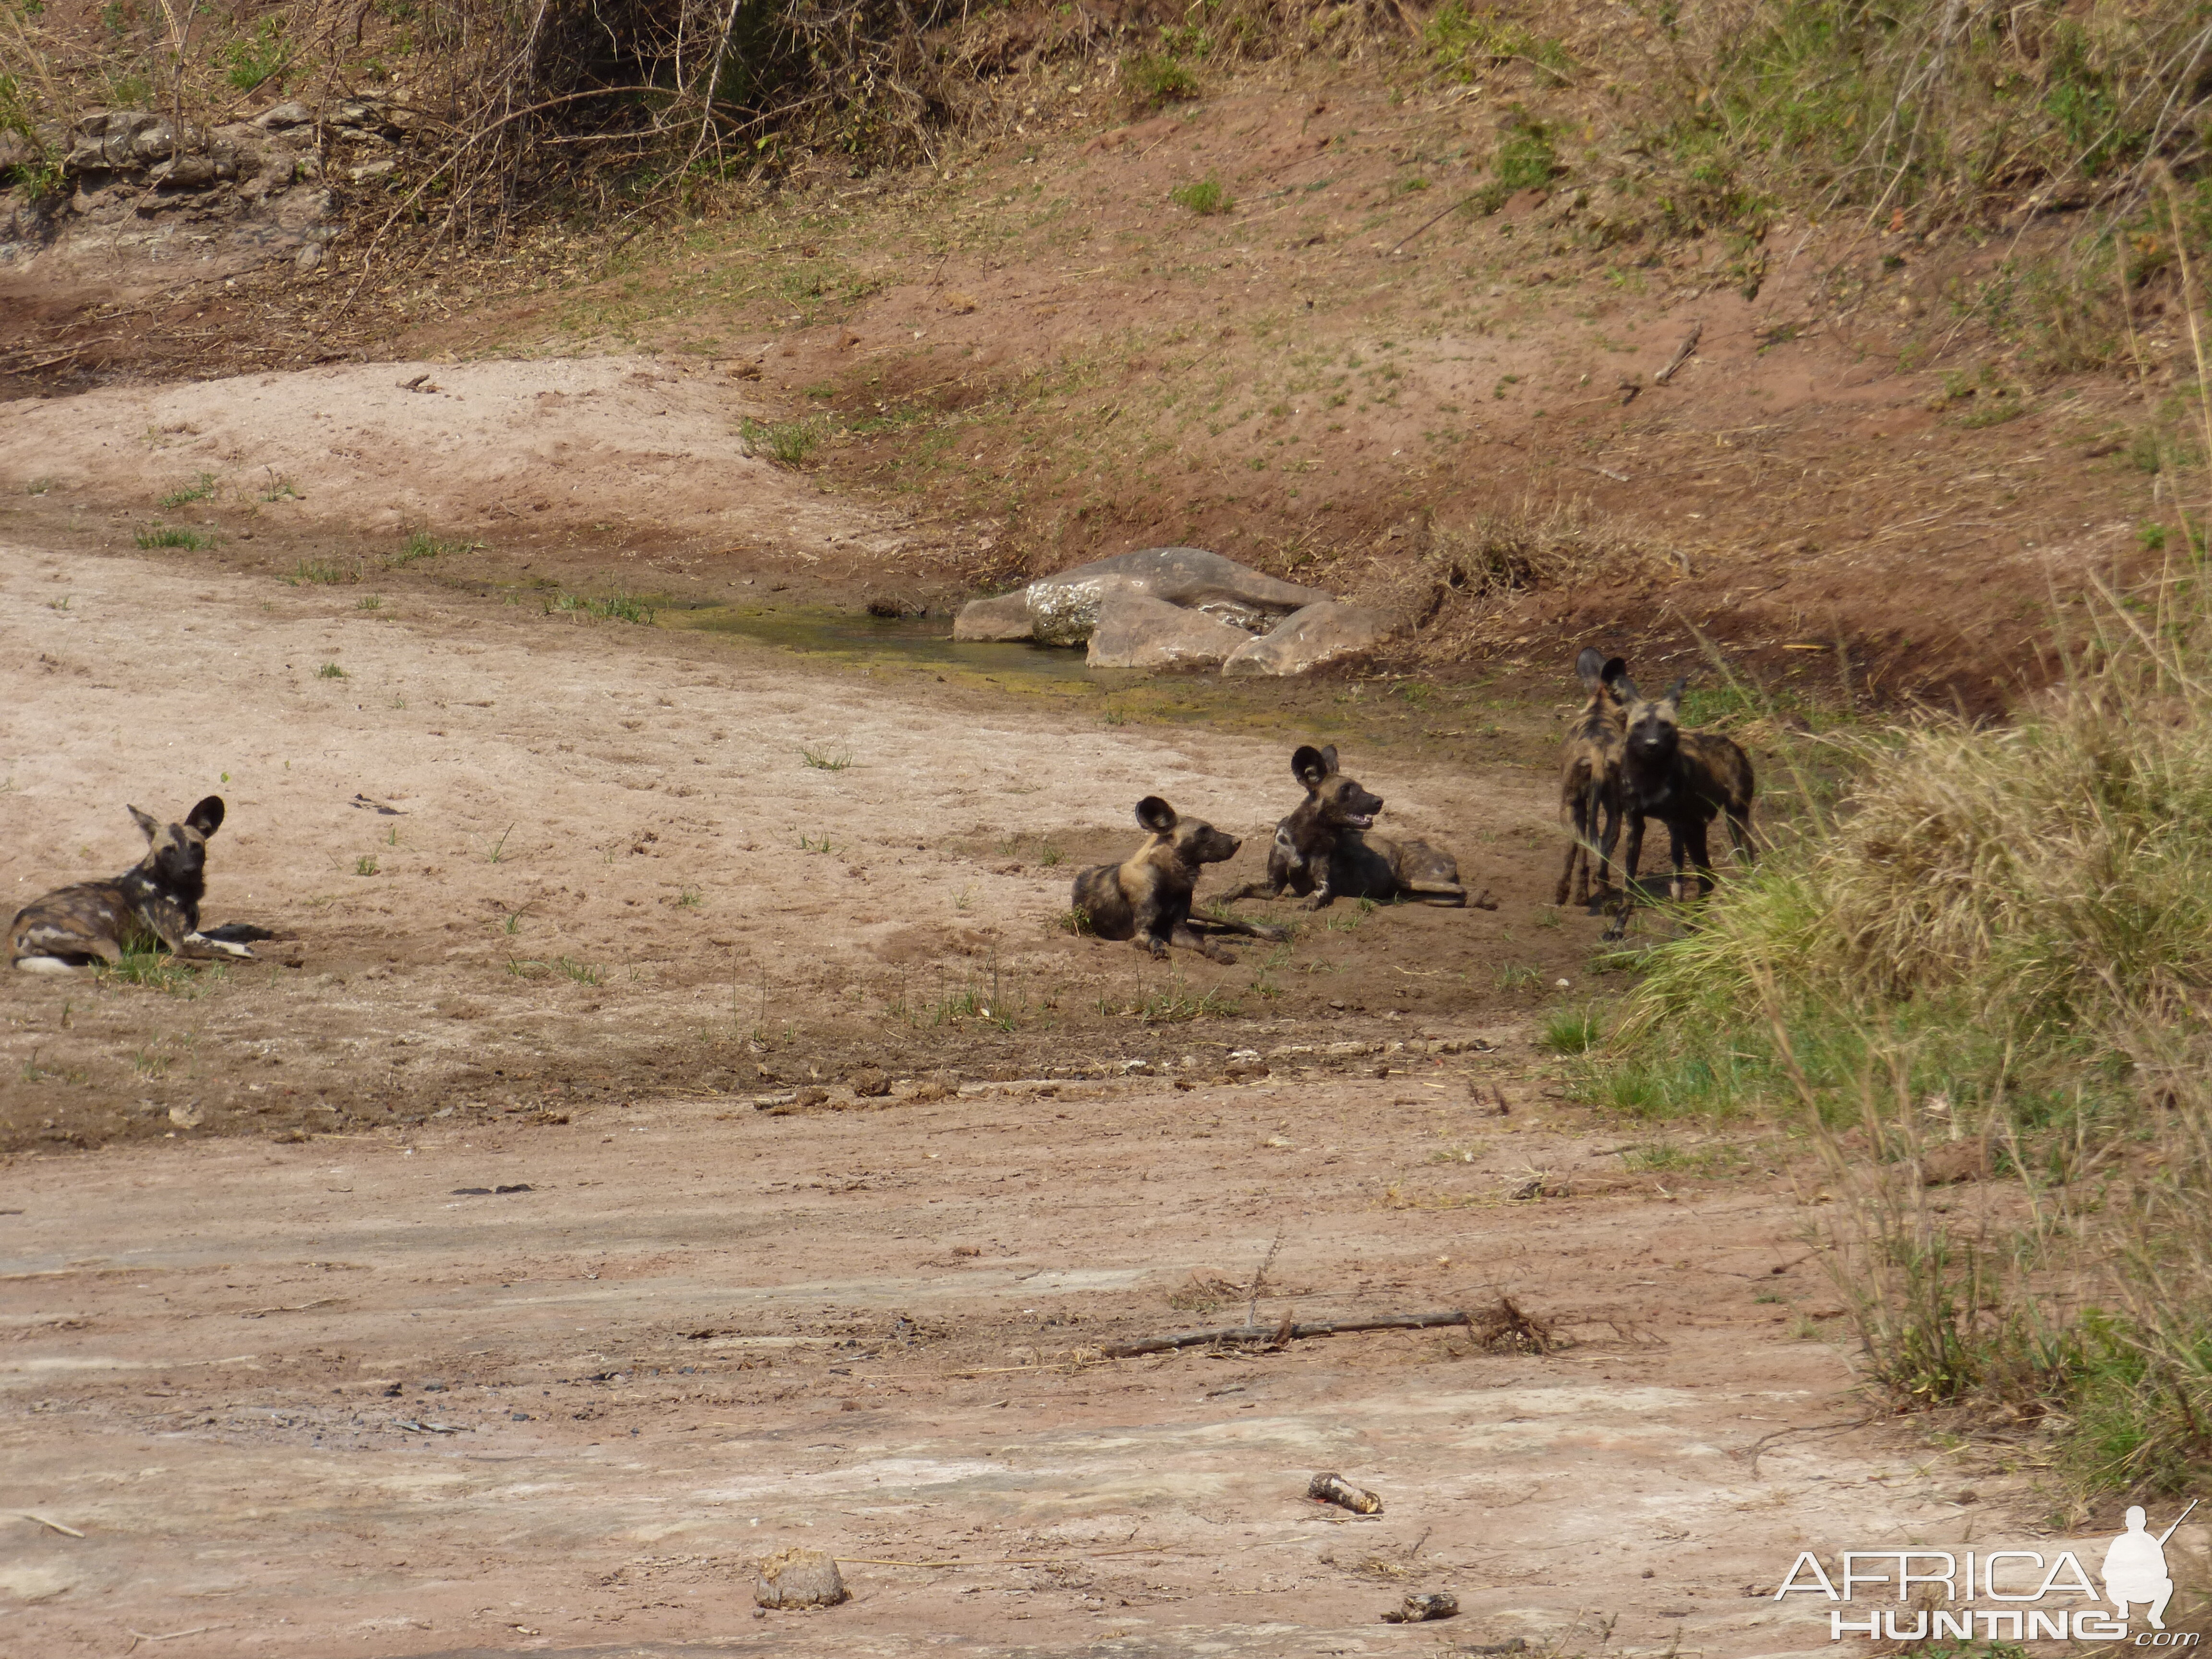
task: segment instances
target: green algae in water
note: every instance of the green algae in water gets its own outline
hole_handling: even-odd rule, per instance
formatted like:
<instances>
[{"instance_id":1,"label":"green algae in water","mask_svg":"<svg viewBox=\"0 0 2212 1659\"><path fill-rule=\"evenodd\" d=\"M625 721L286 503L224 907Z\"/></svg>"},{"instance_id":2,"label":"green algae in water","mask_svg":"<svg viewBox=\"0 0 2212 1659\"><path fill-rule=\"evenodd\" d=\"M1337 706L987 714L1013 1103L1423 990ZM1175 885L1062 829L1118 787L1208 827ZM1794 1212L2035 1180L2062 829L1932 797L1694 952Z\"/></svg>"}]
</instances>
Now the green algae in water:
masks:
<instances>
[{"instance_id":1,"label":"green algae in water","mask_svg":"<svg viewBox=\"0 0 2212 1659\"><path fill-rule=\"evenodd\" d=\"M663 612L663 620L672 625L737 635L752 642L805 655L825 656L872 665L902 665L939 672L984 677L1005 684L1027 683L1058 693L1106 690L1144 678L1137 673L1091 672L1082 650L1021 643L954 643L947 620L926 617L890 618L827 608L714 606L680 613Z\"/></svg>"}]
</instances>

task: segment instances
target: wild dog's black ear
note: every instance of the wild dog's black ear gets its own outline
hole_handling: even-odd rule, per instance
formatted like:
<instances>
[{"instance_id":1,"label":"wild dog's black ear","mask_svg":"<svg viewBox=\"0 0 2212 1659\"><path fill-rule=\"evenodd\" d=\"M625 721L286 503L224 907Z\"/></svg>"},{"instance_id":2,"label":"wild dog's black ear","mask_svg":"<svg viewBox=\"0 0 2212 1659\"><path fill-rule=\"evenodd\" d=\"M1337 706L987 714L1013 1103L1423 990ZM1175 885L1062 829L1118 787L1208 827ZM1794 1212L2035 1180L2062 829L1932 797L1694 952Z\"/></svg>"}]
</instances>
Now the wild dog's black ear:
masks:
<instances>
[{"instance_id":1,"label":"wild dog's black ear","mask_svg":"<svg viewBox=\"0 0 2212 1659\"><path fill-rule=\"evenodd\" d=\"M1335 775L1339 769L1338 752L1334 745L1331 744L1322 748L1320 752L1328 775Z\"/></svg>"},{"instance_id":2,"label":"wild dog's black ear","mask_svg":"<svg viewBox=\"0 0 2212 1659\"><path fill-rule=\"evenodd\" d=\"M1626 672L1624 666L1623 671L1613 682L1615 695L1626 702L1631 703L1641 701L1642 694L1633 680Z\"/></svg>"},{"instance_id":3,"label":"wild dog's black ear","mask_svg":"<svg viewBox=\"0 0 2212 1659\"><path fill-rule=\"evenodd\" d=\"M1601 653L1595 647L1586 646L1577 654L1574 665L1575 673L1585 688L1595 693L1603 683L1603 675L1606 664Z\"/></svg>"},{"instance_id":4,"label":"wild dog's black ear","mask_svg":"<svg viewBox=\"0 0 2212 1659\"><path fill-rule=\"evenodd\" d=\"M1684 675L1677 678L1667 693L1663 700L1671 704L1679 705L1687 684L1687 676Z\"/></svg>"},{"instance_id":5,"label":"wild dog's black ear","mask_svg":"<svg viewBox=\"0 0 2212 1659\"><path fill-rule=\"evenodd\" d=\"M1334 768L1334 750L1326 751L1304 744L1295 750L1292 758L1292 775L1310 790L1317 788Z\"/></svg>"},{"instance_id":6,"label":"wild dog's black ear","mask_svg":"<svg viewBox=\"0 0 2212 1659\"><path fill-rule=\"evenodd\" d=\"M159 835L162 827L157 820L133 805L127 805L127 810L150 844Z\"/></svg>"},{"instance_id":7,"label":"wild dog's black ear","mask_svg":"<svg viewBox=\"0 0 2212 1659\"><path fill-rule=\"evenodd\" d=\"M1152 834L1164 836L1173 832L1179 820L1176 810L1161 797L1147 795L1136 805L1135 815L1139 825Z\"/></svg>"},{"instance_id":8,"label":"wild dog's black ear","mask_svg":"<svg viewBox=\"0 0 2212 1659\"><path fill-rule=\"evenodd\" d=\"M1625 659L1617 656L1607 660L1600 674L1601 684L1614 688L1616 695L1620 695L1620 688L1627 683L1627 672Z\"/></svg>"},{"instance_id":9,"label":"wild dog's black ear","mask_svg":"<svg viewBox=\"0 0 2212 1659\"><path fill-rule=\"evenodd\" d=\"M223 822L226 808L220 797L210 796L202 799L191 810L184 821L186 826L198 832L204 839L212 836Z\"/></svg>"}]
</instances>

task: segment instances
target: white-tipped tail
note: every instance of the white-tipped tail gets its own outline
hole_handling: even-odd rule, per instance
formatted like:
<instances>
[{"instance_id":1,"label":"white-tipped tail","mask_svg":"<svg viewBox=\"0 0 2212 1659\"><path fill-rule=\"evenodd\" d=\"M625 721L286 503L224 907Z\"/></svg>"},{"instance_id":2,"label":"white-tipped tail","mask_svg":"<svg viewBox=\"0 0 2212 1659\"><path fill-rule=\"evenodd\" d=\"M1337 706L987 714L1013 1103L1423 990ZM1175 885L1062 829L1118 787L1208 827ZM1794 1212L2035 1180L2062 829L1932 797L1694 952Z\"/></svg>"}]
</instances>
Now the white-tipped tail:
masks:
<instances>
[{"instance_id":1,"label":"white-tipped tail","mask_svg":"<svg viewBox=\"0 0 2212 1659\"><path fill-rule=\"evenodd\" d=\"M76 966L58 957L46 956L33 956L16 959L13 965L18 969L29 972L51 973L70 973L77 971Z\"/></svg>"}]
</instances>

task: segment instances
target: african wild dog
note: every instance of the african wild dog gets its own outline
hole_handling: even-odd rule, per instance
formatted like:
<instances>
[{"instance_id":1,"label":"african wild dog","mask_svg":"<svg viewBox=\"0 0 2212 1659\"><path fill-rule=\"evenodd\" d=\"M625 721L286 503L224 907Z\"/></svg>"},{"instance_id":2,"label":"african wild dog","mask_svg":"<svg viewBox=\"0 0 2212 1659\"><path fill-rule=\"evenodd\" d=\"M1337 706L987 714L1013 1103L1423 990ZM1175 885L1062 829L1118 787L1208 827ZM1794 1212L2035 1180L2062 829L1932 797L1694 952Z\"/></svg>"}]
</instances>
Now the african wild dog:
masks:
<instances>
[{"instance_id":1,"label":"african wild dog","mask_svg":"<svg viewBox=\"0 0 2212 1659\"><path fill-rule=\"evenodd\" d=\"M1200 820L1182 817L1166 800L1149 795L1138 803L1135 816L1148 838L1125 863L1090 867L1079 873L1073 884L1073 902L1095 934L1108 939L1129 939L1158 958L1165 958L1170 944L1194 950L1220 962L1234 959L1203 935L1214 929L1275 941L1285 937L1279 930L1230 918L1192 919L1193 895L1202 865L1227 861L1239 850L1240 841Z\"/></svg>"},{"instance_id":2,"label":"african wild dog","mask_svg":"<svg viewBox=\"0 0 2212 1659\"><path fill-rule=\"evenodd\" d=\"M1298 747L1292 757L1293 775L1308 789L1308 799L1276 827L1265 881L1249 882L1225 898L1279 897L1285 888L1308 899L1308 908L1321 908L1339 896L1388 901L1403 895L1456 905L1468 902L1454 858L1417 840L1400 841L1373 832L1371 825L1385 803L1339 770L1334 745L1322 749Z\"/></svg>"},{"instance_id":3,"label":"african wild dog","mask_svg":"<svg viewBox=\"0 0 2212 1659\"><path fill-rule=\"evenodd\" d=\"M127 808L150 845L140 864L117 878L64 887L35 900L15 915L9 933L13 963L21 969L52 972L118 961L127 952L164 949L178 956L252 958L253 951L234 939L205 936L198 931L199 906L205 891L205 844L225 818L222 799L210 795L195 805L182 822L164 826L134 806Z\"/></svg>"},{"instance_id":4,"label":"african wild dog","mask_svg":"<svg viewBox=\"0 0 2212 1659\"><path fill-rule=\"evenodd\" d=\"M1715 816L1725 816L1735 858L1742 862L1752 859L1751 817L1755 782L1750 762L1741 748L1723 734L1681 730L1679 702L1687 682L1685 676L1661 698L1645 699L1626 677L1620 682L1629 700L1620 771L1622 805L1628 826L1621 897L1613 923L1605 931L1607 939L1623 938L1634 898L1645 819L1656 816L1669 829L1672 869L1668 895L1678 902L1684 897L1686 856L1696 867L1700 896L1713 885L1706 831Z\"/></svg>"},{"instance_id":5,"label":"african wild dog","mask_svg":"<svg viewBox=\"0 0 2212 1659\"><path fill-rule=\"evenodd\" d=\"M1609 888L1621 817L1620 765L1627 706L1620 689L1626 674L1622 658L1604 659L1595 648L1584 647L1575 662L1576 672L1590 698L1570 730L1564 746L1560 784L1561 814L1571 837L1566 860L1555 894L1554 905L1591 902L1594 890L1600 902Z\"/></svg>"}]
</instances>

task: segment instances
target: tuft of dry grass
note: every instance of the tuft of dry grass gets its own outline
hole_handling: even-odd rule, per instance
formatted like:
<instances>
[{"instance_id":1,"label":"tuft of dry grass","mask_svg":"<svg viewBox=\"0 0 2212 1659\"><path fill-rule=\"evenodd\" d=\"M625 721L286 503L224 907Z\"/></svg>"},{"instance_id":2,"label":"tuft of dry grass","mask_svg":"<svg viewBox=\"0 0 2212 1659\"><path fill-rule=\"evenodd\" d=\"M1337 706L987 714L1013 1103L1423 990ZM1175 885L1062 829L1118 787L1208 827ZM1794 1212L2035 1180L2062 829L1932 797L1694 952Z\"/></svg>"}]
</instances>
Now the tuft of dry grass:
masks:
<instances>
[{"instance_id":1,"label":"tuft of dry grass","mask_svg":"<svg viewBox=\"0 0 2212 1659\"><path fill-rule=\"evenodd\" d=\"M1680 579L1688 567L1686 557L1634 523L1599 511L1586 501L1577 499L1545 504L1526 501L1514 508L1486 514L1463 526L1431 526L1425 550L1374 597L1404 621L1407 642L1418 655L1453 656L1464 653L1503 603L1521 593L1626 584L1645 586Z\"/></svg>"}]
</instances>

